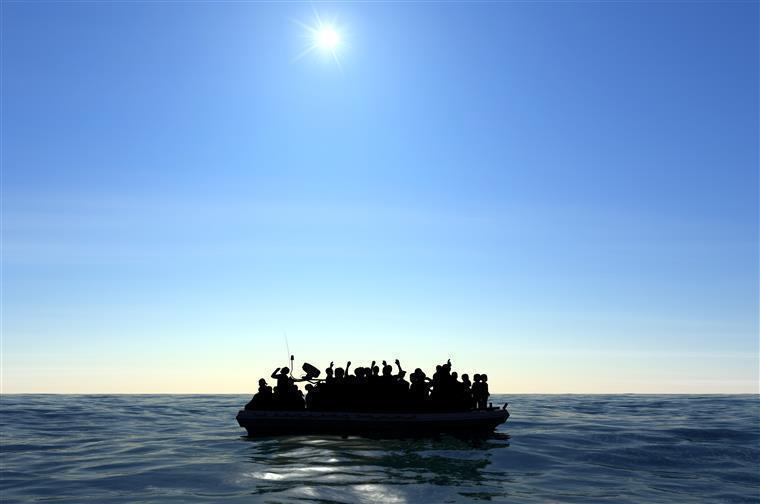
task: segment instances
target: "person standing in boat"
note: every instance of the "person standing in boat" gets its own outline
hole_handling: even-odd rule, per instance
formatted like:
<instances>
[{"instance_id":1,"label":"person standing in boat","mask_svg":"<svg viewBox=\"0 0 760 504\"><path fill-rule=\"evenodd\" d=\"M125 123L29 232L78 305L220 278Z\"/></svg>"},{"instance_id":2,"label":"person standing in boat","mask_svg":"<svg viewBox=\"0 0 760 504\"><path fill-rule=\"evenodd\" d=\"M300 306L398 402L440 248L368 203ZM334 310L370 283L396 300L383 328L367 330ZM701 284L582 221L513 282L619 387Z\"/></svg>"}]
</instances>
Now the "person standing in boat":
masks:
<instances>
[{"instance_id":1,"label":"person standing in boat","mask_svg":"<svg viewBox=\"0 0 760 504\"><path fill-rule=\"evenodd\" d=\"M370 369L369 382L372 384L377 383L379 379L379 374L380 370L379 366L376 365L376 361L372 361Z\"/></svg>"},{"instance_id":2,"label":"person standing in boat","mask_svg":"<svg viewBox=\"0 0 760 504\"><path fill-rule=\"evenodd\" d=\"M406 401L406 396L408 395L410 383L405 380L406 372L401 367L399 359L395 359L395 363L398 369L398 373L394 377L394 385L395 393L403 398L404 401Z\"/></svg>"},{"instance_id":3,"label":"person standing in boat","mask_svg":"<svg viewBox=\"0 0 760 504\"><path fill-rule=\"evenodd\" d=\"M410 395L417 406L420 406L427 401L429 392L429 386L428 379L420 368L416 368L414 372L410 376L411 383L410 388Z\"/></svg>"},{"instance_id":4,"label":"person standing in boat","mask_svg":"<svg viewBox=\"0 0 760 504\"><path fill-rule=\"evenodd\" d=\"M367 382L367 369L369 368L361 367L357 367L354 372L355 376L355 382L360 385L365 385Z\"/></svg>"},{"instance_id":5,"label":"person standing in boat","mask_svg":"<svg viewBox=\"0 0 760 504\"><path fill-rule=\"evenodd\" d=\"M408 410L411 402L409 388L409 382L405 381L406 372L401 367L399 359L395 359L395 363L398 369L397 374L393 375L392 391L393 405L394 410L399 411Z\"/></svg>"},{"instance_id":6,"label":"person standing in boat","mask_svg":"<svg viewBox=\"0 0 760 504\"><path fill-rule=\"evenodd\" d=\"M472 386L472 394L476 409L486 409L487 405L487 400L490 395L487 382L487 375L483 374L474 374L474 382Z\"/></svg>"},{"instance_id":7,"label":"person standing in boat","mask_svg":"<svg viewBox=\"0 0 760 504\"><path fill-rule=\"evenodd\" d=\"M449 392L449 397L446 399L450 407L456 410L468 409L464 399L465 394L464 389L464 384L458 380L458 372L452 372L450 378L451 382Z\"/></svg>"},{"instance_id":8,"label":"person standing in boat","mask_svg":"<svg viewBox=\"0 0 760 504\"><path fill-rule=\"evenodd\" d=\"M284 367L282 368L278 368L272 373L271 378L276 379L277 383L274 390L275 392L275 398L281 406L288 404L288 400L290 396L291 386L294 382L289 375L289 367Z\"/></svg>"},{"instance_id":9,"label":"person standing in boat","mask_svg":"<svg viewBox=\"0 0 760 504\"><path fill-rule=\"evenodd\" d=\"M335 369L334 380L334 382L338 384L342 384L344 381L344 372L343 368L339 367Z\"/></svg>"},{"instance_id":10,"label":"person standing in boat","mask_svg":"<svg viewBox=\"0 0 760 504\"><path fill-rule=\"evenodd\" d=\"M462 399L465 409L470 409L473 407L472 390L471 391L472 384L470 380L469 375L465 373L462 377L463 394Z\"/></svg>"},{"instance_id":11,"label":"person standing in boat","mask_svg":"<svg viewBox=\"0 0 760 504\"><path fill-rule=\"evenodd\" d=\"M481 374L476 373L473 378L474 381L471 388L473 403L475 409L481 409L483 404L482 402L483 388L481 380Z\"/></svg>"},{"instance_id":12,"label":"person standing in boat","mask_svg":"<svg viewBox=\"0 0 760 504\"><path fill-rule=\"evenodd\" d=\"M488 403L488 399L490 396L490 394L488 386L487 381L488 378L486 374L482 374L481 376L482 384L482 394L483 408L485 409L486 408Z\"/></svg>"},{"instance_id":13,"label":"person standing in boat","mask_svg":"<svg viewBox=\"0 0 760 504\"><path fill-rule=\"evenodd\" d=\"M392 383L393 379L392 370L393 372L392 366L388 365L386 361L382 361L383 367L382 365L382 370L381 383L388 385Z\"/></svg>"},{"instance_id":14,"label":"person standing in boat","mask_svg":"<svg viewBox=\"0 0 760 504\"><path fill-rule=\"evenodd\" d=\"M406 375L406 371L403 370L400 364L400 363L399 359L395 359L395 363L398 369L398 373L395 376L396 380L398 381L402 381Z\"/></svg>"},{"instance_id":15,"label":"person standing in boat","mask_svg":"<svg viewBox=\"0 0 760 504\"><path fill-rule=\"evenodd\" d=\"M351 361L347 361L347 362L344 375L344 382L348 384L352 384L355 383L355 377L350 374Z\"/></svg>"}]
</instances>

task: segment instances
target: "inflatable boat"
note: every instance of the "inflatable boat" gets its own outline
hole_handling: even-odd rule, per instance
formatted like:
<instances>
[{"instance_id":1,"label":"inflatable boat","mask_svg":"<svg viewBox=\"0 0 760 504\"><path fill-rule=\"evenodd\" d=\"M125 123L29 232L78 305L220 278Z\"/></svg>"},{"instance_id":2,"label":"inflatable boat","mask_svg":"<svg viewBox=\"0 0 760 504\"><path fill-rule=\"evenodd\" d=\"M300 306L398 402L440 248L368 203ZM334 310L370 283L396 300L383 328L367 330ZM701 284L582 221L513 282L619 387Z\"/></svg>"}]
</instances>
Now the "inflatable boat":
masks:
<instances>
[{"instance_id":1,"label":"inflatable boat","mask_svg":"<svg viewBox=\"0 0 760 504\"><path fill-rule=\"evenodd\" d=\"M354 434L375 436L394 435L434 435L445 433L468 435L487 435L493 432L496 427L508 420L509 414L505 407L455 412L392 413L343 412L298 410L294 411L270 411L240 410L236 418L240 426L246 429L249 436L324 434L334 434L343 435Z\"/></svg>"}]
</instances>

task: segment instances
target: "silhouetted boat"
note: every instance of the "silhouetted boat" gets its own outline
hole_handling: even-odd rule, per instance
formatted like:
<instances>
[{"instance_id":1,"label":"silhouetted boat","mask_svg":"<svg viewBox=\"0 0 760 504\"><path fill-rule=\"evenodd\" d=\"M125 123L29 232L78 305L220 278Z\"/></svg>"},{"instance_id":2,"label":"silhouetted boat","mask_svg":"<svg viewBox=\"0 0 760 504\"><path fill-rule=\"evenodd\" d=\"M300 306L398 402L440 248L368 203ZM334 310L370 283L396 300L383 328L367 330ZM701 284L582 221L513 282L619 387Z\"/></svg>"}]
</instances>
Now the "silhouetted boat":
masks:
<instances>
[{"instance_id":1,"label":"silhouetted boat","mask_svg":"<svg viewBox=\"0 0 760 504\"><path fill-rule=\"evenodd\" d=\"M377 436L388 435L433 435L444 433L471 435L486 435L492 433L497 426L505 422L510 415L505 406L501 408L455 412L385 413L308 411L268 411L240 410L236 418L240 426L245 428L250 436L317 434L360 434Z\"/></svg>"}]
</instances>

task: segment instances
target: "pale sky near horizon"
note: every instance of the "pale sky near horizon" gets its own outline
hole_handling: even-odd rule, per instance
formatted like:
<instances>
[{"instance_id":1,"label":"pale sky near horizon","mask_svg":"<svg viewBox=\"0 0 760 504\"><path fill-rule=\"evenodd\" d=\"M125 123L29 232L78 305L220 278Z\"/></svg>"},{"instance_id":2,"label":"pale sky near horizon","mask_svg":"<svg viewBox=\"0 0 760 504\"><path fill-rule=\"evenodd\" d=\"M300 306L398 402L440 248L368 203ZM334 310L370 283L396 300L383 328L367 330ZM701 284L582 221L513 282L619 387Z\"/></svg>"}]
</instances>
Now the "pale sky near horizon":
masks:
<instances>
[{"instance_id":1,"label":"pale sky near horizon","mask_svg":"<svg viewBox=\"0 0 760 504\"><path fill-rule=\"evenodd\" d=\"M758 393L758 2L645 2L363 3L43 2L2 2L2 392L101 393L253 393L258 378L287 363L288 351L318 366L400 359L406 369L430 369L450 357L457 372L488 372L492 392L583 393ZM336 60L321 49L303 54L315 11L341 34Z\"/></svg>"}]
</instances>

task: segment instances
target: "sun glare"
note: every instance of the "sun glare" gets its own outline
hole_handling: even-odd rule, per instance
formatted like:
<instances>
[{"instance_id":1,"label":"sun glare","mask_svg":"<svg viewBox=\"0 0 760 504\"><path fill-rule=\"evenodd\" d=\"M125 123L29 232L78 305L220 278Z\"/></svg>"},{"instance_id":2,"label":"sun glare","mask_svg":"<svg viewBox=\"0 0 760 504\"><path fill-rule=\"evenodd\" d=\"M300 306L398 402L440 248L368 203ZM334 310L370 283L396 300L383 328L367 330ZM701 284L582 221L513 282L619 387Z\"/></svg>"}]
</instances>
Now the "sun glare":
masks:
<instances>
[{"instance_id":1,"label":"sun glare","mask_svg":"<svg viewBox=\"0 0 760 504\"><path fill-rule=\"evenodd\" d=\"M324 27L318 31L315 35L315 42L320 48L325 49L329 49L331 50L338 46L340 42L340 34L330 27Z\"/></svg>"},{"instance_id":2,"label":"sun glare","mask_svg":"<svg viewBox=\"0 0 760 504\"><path fill-rule=\"evenodd\" d=\"M327 20L323 20L317 12L314 12L314 19L311 24L295 21L299 25L305 30L304 35L306 39L306 46L303 50L295 59L299 59L315 51L331 57L339 67L340 65L340 52L345 49L345 45L346 32L345 27L339 26L336 19Z\"/></svg>"}]
</instances>

